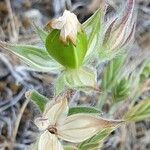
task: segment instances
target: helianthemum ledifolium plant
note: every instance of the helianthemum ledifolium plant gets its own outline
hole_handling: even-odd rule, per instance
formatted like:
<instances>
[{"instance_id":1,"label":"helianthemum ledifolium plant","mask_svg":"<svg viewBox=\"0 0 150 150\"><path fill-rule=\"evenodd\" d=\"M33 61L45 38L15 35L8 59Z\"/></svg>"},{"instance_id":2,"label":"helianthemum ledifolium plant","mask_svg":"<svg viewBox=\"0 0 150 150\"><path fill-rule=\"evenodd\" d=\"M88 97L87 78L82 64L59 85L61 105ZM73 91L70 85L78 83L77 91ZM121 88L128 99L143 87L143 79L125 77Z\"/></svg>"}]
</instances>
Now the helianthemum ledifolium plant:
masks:
<instances>
[{"instance_id":1,"label":"helianthemum ledifolium plant","mask_svg":"<svg viewBox=\"0 0 150 150\"><path fill-rule=\"evenodd\" d=\"M129 44L132 40L134 35L135 27L135 20L136 16L134 10L134 0L128 0L127 5L123 11L119 14L114 17L108 22L105 23L105 12L106 8L105 3L85 22L82 24L79 22L75 14L74 14L69 11L65 10L62 16L56 19L52 19L46 26L47 31L42 29L42 28L35 26L36 31L40 37L43 43L43 48L38 47L29 45L17 45L5 43L1 42L1 46L15 54L19 57L33 70L41 72L45 72L60 73L55 83L56 95L69 88L78 90L93 89L99 90L97 83L97 79L96 68L101 62L106 62L122 52L124 52ZM92 65L93 61L97 61L96 67Z\"/></svg>"},{"instance_id":2,"label":"helianthemum ledifolium plant","mask_svg":"<svg viewBox=\"0 0 150 150\"><path fill-rule=\"evenodd\" d=\"M12 44L0 42L0 46L5 49L10 51L16 55L28 65L29 69L40 72L58 73L58 77L55 82L55 92L56 98L50 100L34 90L29 93L27 98L31 99L34 102L41 112L42 116L35 119L35 123L40 131L40 136L38 142L38 146L34 149L55 150L88 150L99 149L108 135L114 130L123 124L141 120L150 117L150 100L148 99L144 100L134 107L137 97L148 89L147 79L149 78L150 72L149 66L150 61L146 60L138 69L130 72L124 69L124 64L128 57L128 47L131 46L134 38L136 23L135 0L127 0L125 8L122 12L118 14L106 21L106 8L103 4L87 21L82 24L78 21L77 16L73 13L67 10L65 10L62 16L51 20L43 29L34 25L35 29L42 41L44 47L31 46L33 45ZM96 107L83 107L85 106L70 107L66 97L62 96L69 88L77 91L81 91L94 90L99 91L99 98ZM110 120L100 117L100 113L102 110L104 104L107 100L112 104L107 116L111 116L108 118L113 118L113 114L121 104L126 101L131 102L131 104L123 115L119 120ZM105 64L105 66L97 82L97 75L98 69Z\"/></svg>"}]
</instances>

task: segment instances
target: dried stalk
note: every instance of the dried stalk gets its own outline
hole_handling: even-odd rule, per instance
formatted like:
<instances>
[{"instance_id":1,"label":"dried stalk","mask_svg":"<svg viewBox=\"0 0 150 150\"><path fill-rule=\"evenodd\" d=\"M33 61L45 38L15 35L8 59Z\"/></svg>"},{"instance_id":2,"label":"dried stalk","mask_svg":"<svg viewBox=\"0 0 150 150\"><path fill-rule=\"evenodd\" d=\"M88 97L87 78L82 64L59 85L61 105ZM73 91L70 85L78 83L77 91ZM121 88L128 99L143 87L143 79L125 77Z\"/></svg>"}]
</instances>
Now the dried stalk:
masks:
<instances>
[{"instance_id":1,"label":"dried stalk","mask_svg":"<svg viewBox=\"0 0 150 150\"><path fill-rule=\"evenodd\" d=\"M18 40L18 32L17 27L19 26L16 27L15 21L11 6L10 0L5 0L6 2L7 7L10 21L10 25L8 26L10 31L9 32L9 38L11 42L17 42Z\"/></svg>"},{"instance_id":2,"label":"dried stalk","mask_svg":"<svg viewBox=\"0 0 150 150\"><path fill-rule=\"evenodd\" d=\"M10 149L13 150L14 148L14 146L16 138L20 123L21 119L26 108L30 100L28 97L23 104L18 115L17 119L15 124L13 133L12 138Z\"/></svg>"}]
</instances>

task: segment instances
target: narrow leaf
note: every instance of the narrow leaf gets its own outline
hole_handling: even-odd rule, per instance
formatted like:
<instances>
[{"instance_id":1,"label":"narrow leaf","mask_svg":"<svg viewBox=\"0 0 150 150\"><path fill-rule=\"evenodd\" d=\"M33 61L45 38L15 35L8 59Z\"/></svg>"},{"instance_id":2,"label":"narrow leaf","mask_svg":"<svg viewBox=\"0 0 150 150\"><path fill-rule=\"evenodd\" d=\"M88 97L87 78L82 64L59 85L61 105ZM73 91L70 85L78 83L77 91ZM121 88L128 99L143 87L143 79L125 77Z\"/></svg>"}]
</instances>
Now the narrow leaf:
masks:
<instances>
[{"instance_id":1,"label":"narrow leaf","mask_svg":"<svg viewBox=\"0 0 150 150\"><path fill-rule=\"evenodd\" d=\"M58 63L51 58L46 50L33 46L27 45L18 45L8 44L1 42L0 41L0 46L1 46L7 50L11 52L17 56L28 65L32 68L31 69L42 72L52 72L57 73L58 71L61 67Z\"/></svg>"},{"instance_id":2,"label":"narrow leaf","mask_svg":"<svg viewBox=\"0 0 150 150\"><path fill-rule=\"evenodd\" d=\"M150 77L150 61L147 61L144 63L144 67L142 72L140 76L140 80L141 82L146 80L146 79Z\"/></svg>"},{"instance_id":3,"label":"narrow leaf","mask_svg":"<svg viewBox=\"0 0 150 150\"><path fill-rule=\"evenodd\" d=\"M123 78L122 80L118 81L117 80L114 86L113 85L112 92L113 102L116 103L117 103L124 100L129 96L130 90L129 79L127 79Z\"/></svg>"},{"instance_id":4,"label":"narrow leaf","mask_svg":"<svg viewBox=\"0 0 150 150\"><path fill-rule=\"evenodd\" d=\"M83 23L83 27L87 35L88 39L88 50L86 56L86 60L90 58L89 57L93 56L90 54L95 54L95 53L98 49L100 45L100 37L102 25L104 14L102 10L98 9L87 21Z\"/></svg>"},{"instance_id":5,"label":"narrow leaf","mask_svg":"<svg viewBox=\"0 0 150 150\"><path fill-rule=\"evenodd\" d=\"M93 142L91 143L96 142L104 141L111 133L114 129L110 128L106 128L108 129L103 129L105 130L101 131L89 140L91 141L89 142Z\"/></svg>"},{"instance_id":6,"label":"narrow leaf","mask_svg":"<svg viewBox=\"0 0 150 150\"><path fill-rule=\"evenodd\" d=\"M150 99L146 100L144 100L132 108L130 108L132 109L128 111L124 117L125 120L128 121L138 121L148 118L150 118Z\"/></svg>"},{"instance_id":7,"label":"narrow leaf","mask_svg":"<svg viewBox=\"0 0 150 150\"><path fill-rule=\"evenodd\" d=\"M79 113L86 113L90 114L91 113L95 113L100 114L100 111L93 107L73 107L69 109L69 114L67 115L71 115Z\"/></svg>"},{"instance_id":8,"label":"narrow leaf","mask_svg":"<svg viewBox=\"0 0 150 150\"><path fill-rule=\"evenodd\" d=\"M42 113L43 112L46 104L48 102L48 98L47 98L36 91L34 90L32 91L30 91L30 93L29 97L34 104L36 104L36 105L39 109Z\"/></svg>"},{"instance_id":9,"label":"narrow leaf","mask_svg":"<svg viewBox=\"0 0 150 150\"><path fill-rule=\"evenodd\" d=\"M115 128L107 128L103 130L98 133L91 138L83 142L78 145L79 149L84 150L96 150L101 147L104 141L111 133L114 129ZM117 126L116 127L117 129Z\"/></svg>"},{"instance_id":10,"label":"narrow leaf","mask_svg":"<svg viewBox=\"0 0 150 150\"><path fill-rule=\"evenodd\" d=\"M88 143L82 146L84 147L80 148L78 149L80 150L96 150L100 149L101 146L100 143Z\"/></svg>"},{"instance_id":11,"label":"narrow leaf","mask_svg":"<svg viewBox=\"0 0 150 150\"><path fill-rule=\"evenodd\" d=\"M62 146L64 147L64 150L78 150L75 146L69 145L65 146L67 145Z\"/></svg>"},{"instance_id":12,"label":"narrow leaf","mask_svg":"<svg viewBox=\"0 0 150 150\"><path fill-rule=\"evenodd\" d=\"M125 55L123 54L115 58L107 64L107 65L103 73L102 78L102 82L101 86L103 90L108 90L108 89L110 90L111 89L113 85L116 81L118 78L118 76L120 72L121 68L123 65L125 59Z\"/></svg>"}]
</instances>

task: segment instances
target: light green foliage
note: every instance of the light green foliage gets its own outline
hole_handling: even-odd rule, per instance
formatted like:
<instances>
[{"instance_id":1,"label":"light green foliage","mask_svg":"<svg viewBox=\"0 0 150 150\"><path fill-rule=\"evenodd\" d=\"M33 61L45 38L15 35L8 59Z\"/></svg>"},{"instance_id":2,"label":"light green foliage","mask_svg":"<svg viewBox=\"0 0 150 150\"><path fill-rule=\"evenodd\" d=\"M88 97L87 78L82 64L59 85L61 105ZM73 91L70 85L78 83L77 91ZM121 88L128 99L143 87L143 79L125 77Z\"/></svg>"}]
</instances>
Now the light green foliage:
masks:
<instances>
[{"instance_id":1,"label":"light green foliage","mask_svg":"<svg viewBox=\"0 0 150 150\"><path fill-rule=\"evenodd\" d=\"M110 128L106 128L108 129L105 129L101 131L97 134L91 138L83 142L78 145L79 150L95 150L100 149L104 141L110 134L114 129Z\"/></svg>"},{"instance_id":2,"label":"light green foliage","mask_svg":"<svg viewBox=\"0 0 150 150\"><path fill-rule=\"evenodd\" d=\"M83 23L83 27L87 35L88 41L88 48L86 56L86 60L90 59L90 57L91 59L94 54L95 56L99 48L100 42L100 37L101 39L100 33L101 35L102 29L103 19L104 15L102 10L98 9L87 21Z\"/></svg>"},{"instance_id":3,"label":"light green foliage","mask_svg":"<svg viewBox=\"0 0 150 150\"><path fill-rule=\"evenodd\" d=\"M46 39L46 47L49 54L56 60L65 67L68 68L73 68L71 69L77 68L82 65L87 49L87 40L86 35L84 31L82 31L77 34L77 38L76 45L73 45L73 43L69 41L66 44L61 41L60 38L60 31L58 30L52 30L54 31L50 32Z\"/></svg>"},{"instance_id":4,"label":"light green foliage","mask_svg":"<svg viewBox=\"0 0 150 150\"><path fill-rule=\"evenodd\" d=\"M69 109L69 114L67 115L74 115L72 114L82 113L95 114L99 115L100 113L101 112L97 109L93 107L85 107L79 106L77 107L73 107Z\"/></svg>"},{"instance_id":5,"label":"light green foliage","mask_svg":"<svg viewBox=\"0 0 150 150\"><path fill-rule=\"evenodd\" d=\"M150 61L144 60L146 61L142 63L141 66L140 66L133 72L131 74L129 78L129 83L131 87L132 91L130 94L130 98L133 99L134 97L135 101L137 97L138 99L138 95L139 97L142 91L141 88L146 80L148 80L150 73L148 70L150 69L146 68L150 65L149 64L148 62Z\"/></svg>"},{"instance_id":6,"label":"light green foliage","mask_svg":"<svg viewBox=\"0 0 150 150\"><path fill-rule=\"evenodd\" d=\"M143 81L148 78L150 77L150 62L147 62L145 65L145 66L140 76L140 80Z\"/></svg>"},{"instance_id":7,"label":"light green foliage","mask_svg":"<svg viewBox=\"0 0 150 150\"><path fill-rule=\"evenodd\" d=\"M39 111L43 112L46 104L49 100L49 99L37 92L38 91L33 90L31 91L30 92L30 97L29 97L33 103L37 105L37 107L41 110ZM90 107L80 106L78 107L71 107L69 110L68 116L69 115L71 115L79 113L86 113L95 114L99 115L100 113L101 112L97 109L93 107Z\"/></svg>"},{"instance_id":8,"label":"light green foliage","mask_svg":"<svg viewBox=\"0 0 150 150\"><path fill-rule=\"evenodd\" d=\"M7 44L9 45L6 45L8 50L9 50L16 55L30 67L35 70L41 72L39 71L46 72L58 72L62 67L49 56L48 52L44 49L33 46L27 45L21 45L17 44L19 45Z\"/></svg>"},{"instance_id":9,"label":"light green foliage","mask_svg":"<svg viewBox=\"0 0 150 150\"><path fill-rule=\"evenodd\" d=\"M104 70L102 77L102 80L101 87L103 90L104 91L111 90L111 89L115 83L118 79L119 78L121 78L121 74L119 74L121 70L121 68L123 65L125 59L125 55L123 54L115 58L109 62Z\"/></svg>"},{"instance_id":10,"label":"light green foliage","mask_svg":"<svg viewBox=\"0 0 150 150\"><path fill-rule=\"evenodd\" d=\"M64 145L64 150L78 150L77 147L70 145L66 145L65 147Z\"/></svg>"},{"instance_id":11,"label":"light green foliage","mask_svg":"<svg viewBox=\"0 0 150 150\"><path fill-rule=\"evenodd\" d=\"M78 149L81 150L96 150L101 148L101 147L100 143L88 143L84 145L80 148Z\"/></svg>"},{"instance_id":12,"label":"light green foliage","mask_svg":"<svg viewBox=\"0 0 150 150\"><path fill-rule=\"evenodd\" d=\"M127 122L134 121L138 121L148 118L150 118L150 99L146 99L148 100L144 100L142 101L138 104L133 107L128 111L124 117L124 118Z\"/></svg>"},{"instance_id":13,"label":"light green foliage","mask_svg":"<svg viewBox=\"0 0 150 150\"><path fill-rule=\"evenodd\" d=\"M116 83L112 89L112 92L113 102L116 103L126 99L130 93L130 87L128 79L123 78L122 80L118 81L116 81Z\"/></svg>"},{"instance_id":14,"label":"light green foliage","mask_svg":"<svg viewBox=\"0 0 150 150\"><path fill-rule=\"evenodd\" d=\"M101 81L101 85L100 85L102 92L98 101L97 106L99 109L103 109L102 108L109 94L111 93L114 99L114 96L118 96L118 99L117 99L112 101L116 102L120 100L119 99L122 100L120 99L122 94L120 93L121 95L115 93L116 90L118 90L119 82L121 82L122 78L123 78L122 75L122 67L123 67L126 56L127 55L123 53L114 58L109 62L108 63L103 71ZM121 84L123 83L119 83ZM121 92L120 90L119 92ZM123 91L123 88L122 89ZM125 93L124 94L125 96Z\"/></svg>"},{"instance_id":15,"label":"light green foliage","mask_svg":"<svg viewBox=\"0 0 150 150\"><path fill-rule=\"evenodd\" d=\"M48 102L48 98L47 98L36 91L34 90L32 91L30 91L30 97L29 97L34 104L36 104L37 108L38 107L41 112L43 112L46 104Z\"/></svg>"}]
</instances>

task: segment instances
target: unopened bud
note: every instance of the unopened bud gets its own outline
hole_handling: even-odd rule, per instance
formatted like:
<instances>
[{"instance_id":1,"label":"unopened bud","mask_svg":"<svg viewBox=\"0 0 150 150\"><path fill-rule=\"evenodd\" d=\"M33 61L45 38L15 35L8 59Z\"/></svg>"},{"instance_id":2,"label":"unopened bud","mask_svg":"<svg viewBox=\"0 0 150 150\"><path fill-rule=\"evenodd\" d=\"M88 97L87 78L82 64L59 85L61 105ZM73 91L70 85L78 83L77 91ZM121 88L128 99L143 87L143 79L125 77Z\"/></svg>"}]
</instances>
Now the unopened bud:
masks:
<instances>
[{"instance_id":1,"label":"unopened bud","mask_svg":"<svg viewBox=\"0 0 150 150\"><path fill-rule=\"evenodd\" d=\"M123 48L129 44L132 39L133 39L136 25L135 20L134 12L134 8L135 0L128 0L127 3L127 5L124 11L122 16L119 16L113 19L109 25L105 33L104 38L102 45L102 50L104 51L115 52Z\"/></svg>"},{"instance_id":2,"label":"unopened bud","mask_svg":"<svg viewBox=\"0 0 150 150\"><path fill-rule=\"evenodd\" d=\"M87 49L87 39L86 35L81 26L75 14L72 13L66 10L65 11L62 17L60 17L57 19L53 19L49 24L49 25L53 30L49 34L46 40L46 47L50 55L61 64L66 67L69 68L75 68L79 67L82 63L86 53Z\"/></svg>"}]
</instances>

